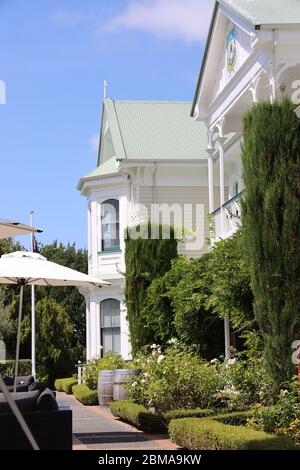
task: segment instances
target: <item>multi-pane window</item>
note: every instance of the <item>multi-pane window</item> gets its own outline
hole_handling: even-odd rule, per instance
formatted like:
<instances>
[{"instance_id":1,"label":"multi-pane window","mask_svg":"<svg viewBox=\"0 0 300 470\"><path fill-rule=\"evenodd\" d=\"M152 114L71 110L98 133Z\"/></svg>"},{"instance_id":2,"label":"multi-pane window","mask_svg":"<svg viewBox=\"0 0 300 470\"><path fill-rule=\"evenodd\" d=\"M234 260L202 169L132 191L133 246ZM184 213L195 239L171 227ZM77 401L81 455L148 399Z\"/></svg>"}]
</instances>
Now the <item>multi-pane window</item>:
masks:
<instances>
[{"instance_id":1,"label":"multi-pane window","mask_svg":"<svg viewBox=\"0 0 300 470\"><path fill-rule=\"evenodd\" d=\"M100 315L101 337L101 342L103 349L103 353L112 352L120 354L121 350L120 345L120 302L114 299L108 299L101 302L100 307Z\"/></svg>"},{"instance_id":2,"label":"multi-pane window","mask_svg":"<svg viewBox=\"0 0 300 470\"><path fill-rule=\"evenodd\" d=\"M109 199L102 203L101 208L101 216L102 238L102 251L115 251L119 250L120 246L119 233L119 201L114 199Z\"/></svg>"}]
</instances>

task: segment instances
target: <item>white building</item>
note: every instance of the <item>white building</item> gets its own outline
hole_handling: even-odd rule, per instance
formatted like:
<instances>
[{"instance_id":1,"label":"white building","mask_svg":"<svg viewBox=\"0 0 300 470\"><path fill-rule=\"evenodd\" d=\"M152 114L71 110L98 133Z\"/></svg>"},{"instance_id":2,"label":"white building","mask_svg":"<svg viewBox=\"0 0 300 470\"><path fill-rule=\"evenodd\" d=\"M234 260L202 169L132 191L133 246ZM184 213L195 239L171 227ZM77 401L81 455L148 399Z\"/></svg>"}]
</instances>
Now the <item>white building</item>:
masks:
<instances>
[{"instance_id":1,"label":"white building","mask_svg":"<svg viewBox=\"0 0 300 470\"><path fill-rule=\"evenodd\" d=\"M220 0L216 2L204 56L191 113L195 120L205 123L208 130L209 208L214 220L216 239L226 238L235 233L240 224L240 201L244 188L242 174L241 152L243 115L254 104L262 100L275 100L287 96L299 101L300 95L300 0ZM214 197L218 187L220 191L218 200Z\"/></svg>"},{"instance_id":2,"label":"white building","mask_svg":"<svg viewBox=\"0 0 300 470\"><path fill-rule=\"evenodd\" d=\"M110 282L110 286L85 293L87 302L87 359L99 355L102 347L104 351L111 350L120 353L125 358L130 357L130 343L123 292L124 286L124 253L125 245L123 235L126 226L133 226L146 219L145 210L150 211L151 204L162 204L192 207L193 213L189 213L183 223L197 232L197 242L190 240L179 244L179 251L189 256L198 256L207 249L207 245L203 246L209 236L209 225L207 219L208 207L207 156L207 133L203 123L195 122L190 117L191 103L128 101L115 101L106 98L103 107L100 144L97 168L79 182L78 188L87 199L88 207L88 241L89 273ZM214 198L218 201L218 187ZM177 223L175 215L171 221Z\"/></svg>"}]
</instances>

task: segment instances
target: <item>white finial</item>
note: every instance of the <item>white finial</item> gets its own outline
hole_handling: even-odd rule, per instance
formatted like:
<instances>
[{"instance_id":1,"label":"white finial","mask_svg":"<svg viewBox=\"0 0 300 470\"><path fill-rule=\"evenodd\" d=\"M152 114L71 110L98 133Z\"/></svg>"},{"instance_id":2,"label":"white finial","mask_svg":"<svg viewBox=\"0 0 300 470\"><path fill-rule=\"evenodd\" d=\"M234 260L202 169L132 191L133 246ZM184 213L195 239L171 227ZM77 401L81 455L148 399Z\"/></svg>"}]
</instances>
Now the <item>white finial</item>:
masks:
<instances>
[{"instance_id":1,"label":"white finial","mask_svg":"<svg viewBox=\"0 0 300 470\"><path fill-rule=\"evenodd\" d=\"M107 97L107 82L108 81L104 80L104 101Z\"/></svg>"}]
</instances>

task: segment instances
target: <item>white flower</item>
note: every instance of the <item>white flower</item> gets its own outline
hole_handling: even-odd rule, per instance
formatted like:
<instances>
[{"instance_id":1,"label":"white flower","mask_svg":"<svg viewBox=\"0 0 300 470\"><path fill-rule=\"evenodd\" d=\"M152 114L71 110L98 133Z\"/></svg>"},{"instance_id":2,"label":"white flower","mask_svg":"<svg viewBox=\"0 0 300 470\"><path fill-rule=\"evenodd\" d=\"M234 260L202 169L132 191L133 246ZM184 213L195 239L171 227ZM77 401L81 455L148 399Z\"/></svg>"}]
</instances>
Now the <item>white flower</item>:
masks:
<instances>
[{"instance_id":1,"label":"white flower","mask_svg":"<svg viewBox=\"0 0 300 470\"><path fill-rule=\"evenodd\" d=\"M281 396L287 396L289 394L288 390L281 390L280 393Z\"/></svg>"},{"instance_id":2,"label":"white flower","mask_svg":"<svg viewBox=\"0 0 300 470\"><path fill-rule=\"evenodd\" d=\"M143 377L148 377L149 375L148 371L147 373L146 371L143 375L145 376Z\"/></svg>"},{"instance_id":3,"label":"white flower","mask_svg":"<svg viewBox=\"0 0 300 470\"><path fill-rule=\"evenodd\" d=\"M131 385L132 387L136 387L137 386L137 382L133 382Z\"/></svg>"},{"instance_id":4,"label":"white flower","mask_svg":"<svg viewBox=\"0 0 300 470\"><path fill-rule=\"evenodd\" d=\"M213 359L209 362L212 364L217 364L219 362L218 359L214 358L216 359Z\"/></svg>"},{"instance_id":5,"label":"white flower","mask_svg":"<svg viewBox=\"0 0 300 470\"><path fill-rule=\"evenodd\" d=\"M175 338L171 338L168 342L168 344L176 344L177 343L177 339Z\"/></svg>"},{"instance_id":6,"label":"white flower","mask_svg":"<svg viewBox=\"0 0 300 470\"><path fill-rule=\"evenodd\" d=\"M157 360L157 364L159 364L164 360L165 356L164 355L160 355Z\"/></svg>"},{"instance_id":7,"label":"white flower","mask_svg":"<svg viewBox=\"0 0 300 470\"><path fill-rule=\"evenodd\" d=\"M240 392L237 390L232 386L230 387L226 387L222 390L220 390L220 394L229 395L240 395Z\"/></svg>"},{"instance_id":8,"label":"white flower","mask_svg":"<svg viewBox=\"0 0 300 470\"><path fill-rule=\"evenodd\" d=\"M157 345L155 343L151 345L150 348L151 349L156 349L157 347Z\"/></svg>"},{"instance_id":9,"label":"white flower","mask_svg":"<svg viewBox=\"0 0 300 470\"><path fill-rule=\"evenodd\" d=\"M146 383L146 381L147 380L143 379L142 378L141 383Z\"/></svg>"},{"instance_id":10,"label":"white flower","mask_svg":"<svg viewBox=\"0 0 300 470\"><path fill-rule=\"evenodd\" d=\"M236 358L231 358L233 359L228 359L226 363L226 367L230 367L234 365L235 365L236 361Z\"/></svg>"}]
</instances>

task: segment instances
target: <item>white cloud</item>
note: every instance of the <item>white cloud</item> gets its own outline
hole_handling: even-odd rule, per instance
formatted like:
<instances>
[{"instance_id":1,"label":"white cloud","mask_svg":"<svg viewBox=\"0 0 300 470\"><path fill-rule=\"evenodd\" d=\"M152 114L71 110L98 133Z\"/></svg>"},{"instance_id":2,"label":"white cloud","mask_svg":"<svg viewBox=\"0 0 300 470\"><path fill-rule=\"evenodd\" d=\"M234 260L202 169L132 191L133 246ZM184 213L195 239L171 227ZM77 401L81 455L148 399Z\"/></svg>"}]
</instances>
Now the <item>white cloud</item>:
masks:
<instances>
[{"instance_id":1,"label":"white cloud","mask_svg":"<svg viewBox=\"0 0 300 470\"><path fill-rule=\"evenodd\" d=\"M93 152L98 152L99 146L99 134L93 134L90 138L88 143Z\"/></svg>"},{"instance_id":2,"label":"white cloud","mask_svg":"<svg viewBox=\"0 0 300 470\"><path fill-rule=\"evenodd\" d=\"M147 32L161 38L177 39L185 41L187 43L199 42L205 39L208 31L211 16L214 2L213 0L131 0L123 12L109 20L99 31L103 33L111 33L123 30L134 30Z\"/></svg>"},{"instance_id":3,"label":"white cloud","mask_svg":"<svg viewBox=\"0 0 300 470\"><path fill-rule=\"evenodd\" d=\"M52 16L52 20L53 20L55 24L63 26L74 27L75 27L84 22L91 19L91 15L86 14L69 10L64 10L60 9L62 10L57 10Z\"/></svg>"}]
</instances>

